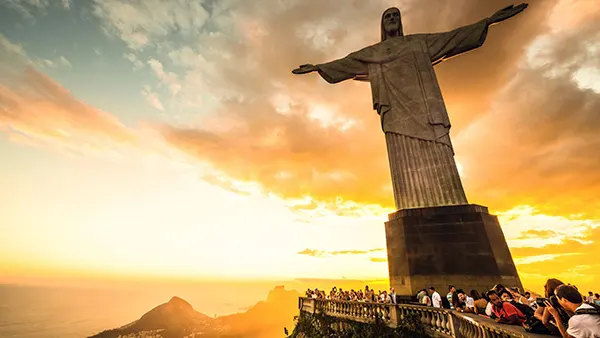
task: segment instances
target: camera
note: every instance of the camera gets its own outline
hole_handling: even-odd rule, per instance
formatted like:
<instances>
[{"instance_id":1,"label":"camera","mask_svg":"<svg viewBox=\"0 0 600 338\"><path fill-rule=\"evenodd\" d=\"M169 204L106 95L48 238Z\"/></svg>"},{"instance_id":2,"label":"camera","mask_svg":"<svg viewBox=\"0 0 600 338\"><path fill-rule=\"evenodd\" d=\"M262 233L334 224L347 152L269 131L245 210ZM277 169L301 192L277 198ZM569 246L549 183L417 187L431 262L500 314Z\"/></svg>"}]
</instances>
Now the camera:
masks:
<instances>
[{"instance_id":1,"label":"camera","mask_svg":"<svg viewBox=\"0 0 600 338\"><path fill-rule=\"evenodd\" d=\"M556 296L552 296L548 298L544 298L540 297L536 298L536 304L541 307L545 307L546 306L545 302L548 301L549 301L552 306L556 308L560 307L560 305Z\"/></svg>"}]
</instances>

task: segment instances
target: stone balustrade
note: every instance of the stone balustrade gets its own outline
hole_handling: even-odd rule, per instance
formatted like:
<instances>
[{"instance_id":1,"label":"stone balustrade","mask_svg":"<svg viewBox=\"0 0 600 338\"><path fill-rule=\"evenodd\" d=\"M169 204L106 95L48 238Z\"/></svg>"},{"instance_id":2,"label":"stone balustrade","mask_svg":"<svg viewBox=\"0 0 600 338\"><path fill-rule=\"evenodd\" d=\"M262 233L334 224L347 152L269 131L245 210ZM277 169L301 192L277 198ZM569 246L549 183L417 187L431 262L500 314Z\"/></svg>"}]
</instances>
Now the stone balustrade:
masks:
<instances>
[{"instance_id":1,"label":"stone balustrade","mask_svg":"<svg viewBox=\"0 0 600 338\"><path fill-rule=\"evenodd\" d=\"M335 301L314 299L315 309L325 314L339 318L348 319L355 321L364 322L368 323L373 321L378 317L383 319L386 323L391 321L391 315L390 311L393 311L392 307L386 306L382 304L367 302Z\"/></svg>"},{"instance_id":2,"label":"stone balustrade","mask_svg":"<svg viewBox=\"0 0 600 338\"><path fill-rule=\"evenodd\" d=\"M366 323L373 323L376 317L381 318L389 327L395 327L407 317L414 314L418 316L429 334L435 337L474 338L519 338L544 336L527 333L521 327L498 324L492 320L471 314L465 314L450 310L409 304L390 304L363 302L300 298L299 303L300 311L308 313L322 313L328 316L348 320Z\"/></svg>"}]
</instances>

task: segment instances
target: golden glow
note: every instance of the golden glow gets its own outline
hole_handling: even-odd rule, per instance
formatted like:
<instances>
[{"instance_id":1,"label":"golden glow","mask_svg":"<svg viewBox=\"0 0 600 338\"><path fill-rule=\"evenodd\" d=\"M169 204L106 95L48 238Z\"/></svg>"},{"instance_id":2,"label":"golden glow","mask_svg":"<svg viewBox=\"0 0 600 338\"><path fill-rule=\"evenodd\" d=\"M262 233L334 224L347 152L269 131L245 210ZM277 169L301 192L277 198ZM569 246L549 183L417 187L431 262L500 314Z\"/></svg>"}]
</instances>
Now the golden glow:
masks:
<instances>
[{"instance_id":1,"label":"golden glow","mask_svg":"<svg viewBox=\"0 0 600 338\"><path fill-rule=\"evenodd\" d=\"M232 44L219 33L200 37L188 45L149 59L138 47L153 44L171 48L165 29L175 24L151 19L127 20L126 15L140 17L155 8L137 11L135 4L97 19L127 45L126 54L135 72L144 72L156 81L153 87L143 83L140 100L166 120L158 122L128 102L101 102L123 111L107 112L70 93L62 84L39 70L23 48L0 34L0 58L9 66L0 66L0 129L3 137L0 147L0 282L45 281L70 278L161 279L286 279L298 277L384 279L387 275L384 226L393 204L384 137L365 84L348 82L331 87L315 77L293 78L289 71L299 62L318 62L333 59L374 41L363 28L379 15L377 7L347 8L348 22L337 21L319 12L328 8L297 2L305 11L288 8L276 15L265 11L255 12L242 2L234 20L223 16L223 26L238 25L243 43ZM510 24L529 23L513 29L522 33L501 38L498 29L482 49L438 66L440 83L452 117L457 164L471 202L490 206L498 216L525 286L538 291L547 277L557 277L585 289L600 285L599 265L600 217L597 152L597 96L581 88L592 88L598 51L594 25L599 11L592 1L561 0L552 8L534 6ZM473 0L477 7L462 12L484 14L492 5ZM208 42L218 51L218 57L198 50ZM571 77L573 61L582 68ZM297 13L305 13L302 22L295 22ZM459 18L439 23L454 26Z\"/></svg>"}]
</instances>

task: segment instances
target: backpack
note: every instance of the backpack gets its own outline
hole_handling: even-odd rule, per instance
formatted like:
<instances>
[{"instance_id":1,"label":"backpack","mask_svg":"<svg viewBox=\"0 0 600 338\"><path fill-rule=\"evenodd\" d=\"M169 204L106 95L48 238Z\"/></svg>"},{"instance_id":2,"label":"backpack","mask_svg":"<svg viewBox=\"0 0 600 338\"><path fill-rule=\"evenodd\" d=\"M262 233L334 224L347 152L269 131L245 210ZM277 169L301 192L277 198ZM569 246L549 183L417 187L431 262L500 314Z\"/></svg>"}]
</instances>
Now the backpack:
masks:
<instances>
[{"instance_id":1,"label":"backpack","mask_svg":"<svg viewBox=\"0 0 600 338\"><path fill-rule=\"evenodd\" d=\"M574 315L581 315L585 314L592 315L600 315L600 306L599 306L595 304L586 303L591 306L593 307L591 308L589 308L579 309L575 311Z\"/></svg>"},{"instance_id":2,"label":"backpack","mask_svg":"<svg viewBox=\"0 0 600 338\"><path fill-rule=\"evenodd\" d=\"M543 323L543 322L538 319L534 317L528 317L524 323L523 321L523 325L522 325L526 332L530 333L541 334L551 334L551 332Z\"/></svg>"},{"instance_id":3,"label":"backpack","mask_svg":"<svg viewBox=\"0 0 600 338\"><path fill-rule=\"evenodd\" d=\"M447 298L448 297L441 297L442 299L442 307L446 309L451 309L451 306Z\"/></svg>"},{"instance_id":4,"label":"backpack","mask_svg":"<svg viewBox=\"0 0 600 338\"><path fill-rule=\"evenodd\" d=\"M516 302L510 302L510 303L523 313L527 319L533 317L535 312L530 306Z\"/></svg>"}]
</instances>

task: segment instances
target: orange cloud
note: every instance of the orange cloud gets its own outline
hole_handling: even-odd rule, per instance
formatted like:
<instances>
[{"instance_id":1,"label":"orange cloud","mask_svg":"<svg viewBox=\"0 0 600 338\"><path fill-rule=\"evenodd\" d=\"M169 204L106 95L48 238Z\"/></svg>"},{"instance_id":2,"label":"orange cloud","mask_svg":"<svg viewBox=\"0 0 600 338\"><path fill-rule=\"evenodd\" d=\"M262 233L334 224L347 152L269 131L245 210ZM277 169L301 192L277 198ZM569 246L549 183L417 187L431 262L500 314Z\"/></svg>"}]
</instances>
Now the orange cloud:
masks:
<instances>
[{"instance_id":1,"label":"orange cloud","mask_svg":"<svg viewBox=\"0 0 600 338\"><path fill-rule=\"evenodd\" d=\"M0 67L0 129L8 133L13 140L41 146L57 146L62 149L78 151L105 149L116 143L134 145L138 142L137 136L125 126L115 117L88 105L78 100L67 90L49 77L35 69L25 53L20 46L13 44L0 34L0 57L3 61Z\"/></svg>"},{"instance_id":2,"label":"orange cloud","mask_svg":"<svg viewBox=\"0 0 600 338\"><path fill-rule=\"evenodd\" d=\"M380 14L388 4L384 0L377 6L358 3L341 7L334 1L322 1L318 7L302 1L282 7L277 15L240 4L232 9L231 22L224 18L223 22L234 24L242 38L234 42L218 36L202 37L200 41L216 46L213 51L196 54L190 49L174 51L181 65L190 69L182 83L182 93L194 88L196 92L209 91L221 99L218 112L203 120L202 127L189 126L185 127L165 126L160 130L168 143L211 165L232 179L259 183L265 190L289 199L303 198L308 195L316 201L332 203L339 199L353 201L359 204L378 204L386 208L392 207L392 197L385 143L378 116L372 109L368 84L348 82L334 86L329 85L315 75L299 77L290 74L291 69L302 63L329 61L377 41ZM438 67L440 80L457 132L486 112L497 92L515 72L523 49L544 29L543 20L551 8L545 1L532 6L524 16L494 28L484 48ZM481 19L506 5L508 1L464 1L460 11L448 11L448 15L432 15L427 3L409 3L403 10L406 30L410 32L445 30ZM455 5L435 3L441 13ZM458 154L464 153L463 147L457 147Z\"/></svg>"},{"instance_id":3,"label":"orange cloud","mask_svg":"<svg viewBox=\"0 0 600 338\"><path fill-rule=\"evenodd\" d=\"M516 265L523 283L529 288L543 294L543 286L548 278L557 278L565 283L570 283L576 285L580 290L598 292L598 283L600 280L595 272L598 267L598 264L582 264L583 257L580 253L576 255L568 255L556 256L550 259L528 264L520 264L516 259Z\"/></svg>"},{"instance_id":4,"label":"orange cloud","mask_svg":"<svg viewBox=\"0 0 600 338\"><path fill-rule=\"evenodd\" d=\"M258 182L268 190L288 198L301 198L307 195L315 197L319 200L334 201L339 197L364 203L382 203L389 199L389 178L385 176L387 169L383 139L370 137L373 132L360 128L347 132L331 127L320 127L311 122L305 109L296 115L285 116L275 113L273 108L269 111L263 111L260 107L269 108L263 103L227 103L227 109L231 113L254 110L257 115L263 115L264 119L249 128L216 134L198 130L186 130L167 127L163 128L163 135L170 144L211 163L215 168L238 180Z\"/></svg>"},{"instance_id":5,"label":"orange cloud","mask_svg":"<svg viewBox=\"0 0 600 338\"><path fill-rule=\"evenodd\" d=\"M537 256L549 254L556 254L560 255L567 254L579 253L583 253L587 251L591 248L589 244L584 244L579 241L567 239L558 244L551 244L541 247L520 247L512 248L511 251L516 257L522 257Z\"/></svg>"},{"instance_id":6,"label":"orange cloud","mask_svg":"<svg viewBox=\"0 0 600 338\"><path fill-rule=\"evenodd\" d=\"M387 258L383 258L371 257L370 260L371 262L378 263L386 263L388 262Z\"/></svg>"},{"instance_id":7,"label":"orange cloud","mask_svg":"<svg viewBox=\"0 0 600 338\"><path fill-rule=\"evenodd\" d=\"M306 248L297 254L315 257L337 256L342 255L365 255L370 253L379 252L384 252L387 250L384 248L378 248L367 250L350 250L330 251L326 251L311 249Z\"/></svg>"},{"instance_id":8,"label":"orange cloud","mask_svg":"<svg viewBox=\"0 0 600 338\"><path fill-rule=\"evenodd\" d=\"M546 239L555 237L557 234L555 231L551 230L544 230L528 229L530 230L523 231L520 238L525 239L532 238L530 237L537 238Z\"/></svg>"},{"instance_id":9,"label":"orange cloud","mask_svg":"<svg viewBox=\"0 0 600 338\"><path fill-rule=\"evenodd\" d=\"M600 274L596 273L600 268L600 263L595 259L600 253L600 227L588 228L584 235L585 241L579 239L565 238L558 243L539 246L511 247L511 252L523 282L529 288L542 293L546 278L557 278L566 283L572 283L585 290L595 290L600 283ZM549 232L542 235L550 235Z\"/></svg>"},{"instance_id":10,"label":"orange cloud","mask_svg":"<svg viewBox=\"0 0 600 338\"><path fill-rule=\"evenodd\" d=\"M597 136L600 131L600 121L597 113L600 109L600 94L590 89L580 88L575 75L582 66L600 68L600 50L591 50L588 46L600 44L597 33L600 29L600 20L593 20L581 24L578 30L557 33L545 38L545 42L529 52L531 59L523 59L523 67L499 93L491 110L475 121L455 139L459 158L466 172L465 185L475 200L505 210L517 205L534 205L540 212L557 215L579 214L589 218L600 218L600 201L597 197L600 187L600 142ZM595 16L600 19L600 8Z\"/></svg>"}]
</instances>

